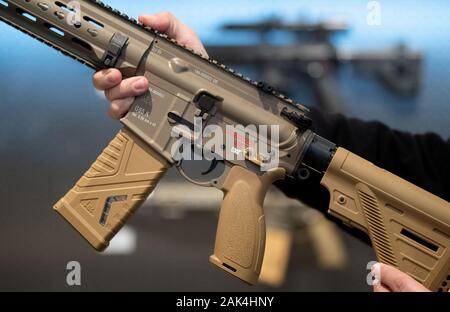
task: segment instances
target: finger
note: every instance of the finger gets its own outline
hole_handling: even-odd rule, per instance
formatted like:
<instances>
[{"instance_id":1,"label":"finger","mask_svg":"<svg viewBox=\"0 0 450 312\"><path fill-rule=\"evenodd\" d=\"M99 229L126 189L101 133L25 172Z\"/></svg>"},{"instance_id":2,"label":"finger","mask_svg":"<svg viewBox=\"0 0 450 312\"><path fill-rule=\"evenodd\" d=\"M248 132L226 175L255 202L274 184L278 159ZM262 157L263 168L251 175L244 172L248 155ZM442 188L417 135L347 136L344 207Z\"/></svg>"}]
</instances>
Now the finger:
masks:
<instances>
[{"instance_id":1,"label":"finger","mask_svg":"<svg viewBox=\"0 0 450 312\"><path fill-rule=\"evenodd\" d=\"M201 54L206 57L209 57L203 45L198 37L193 30L179 20L173 15L169 12L163 12L152 15L144 15L139 17L139 21L143 24L168 35L171 38L175 39L179 43L188 47Z\"/></svg>"},{"instance_id":2,"label":"finger","mask_svg":"<svg viewBox=\"0 0 450 312\"><path fill-rule=\"evenodd\" d=\"M405 273L393 267L384 264L380 264L380 274L381 284L395 292L428 292L429 290Z\"/></svg>"},{"instance_id":3,"label":"finger","mask_svg":"<svg viewBox=\"0 0 450 312\"><path fill-rule=\"evenodd\" d=\"M115 100L138 96L142 94L147 91L149 86L148 81L145 77L135 77L123 80L120 84L106 91L105 94L107 98L111 102Z\"/></svg>"},{"instance_id":4,"label":"finger","mask_svg":"<svg viewBox=\"0 0 450 312\"><path fill-rule=\"evenodd\" d=\"M109 115L114 119L119 119L123 117L129 109L131 105L134 102L135 98L133 97L129 97L131 98L120 99L112 101L109 110Z\"/></svg>"},{"instance_id":5,"label":"finger","mask_svg":"<svg viewBox=\"0 0 450 312\"><path fill-rule=\"evenodd\" d=\"M164 12L151 15L147 15L139 16L139 21L143 24L166 34L171 38L178 39L180 34L181 34L181 30L186 30L180 28L183 24L174 16L168 12Z\"/></svg>"},{"instance_id":6,"label":"finger","mask_svg":"<svg viewBox=\"0 0 450 312\"><path fill-rule=\"evenodd\" d=\"M116 69L105 69L107 70L102 70L95 73L93 77L93 83L96 89L103 91L111 88L119 84L122 80L122 75L120 71Z\"/></svg>"},{"instance_id":7,"label":"finger","mask_svg":"<svg viewBox=\"0 0 450 312\"><path fill-rule=\"evenodd\" d=\"M385 286L381 284L376 284L378 285L374 285L374 292L391 292L390 289Z\"/></svg>"}]
</instances>

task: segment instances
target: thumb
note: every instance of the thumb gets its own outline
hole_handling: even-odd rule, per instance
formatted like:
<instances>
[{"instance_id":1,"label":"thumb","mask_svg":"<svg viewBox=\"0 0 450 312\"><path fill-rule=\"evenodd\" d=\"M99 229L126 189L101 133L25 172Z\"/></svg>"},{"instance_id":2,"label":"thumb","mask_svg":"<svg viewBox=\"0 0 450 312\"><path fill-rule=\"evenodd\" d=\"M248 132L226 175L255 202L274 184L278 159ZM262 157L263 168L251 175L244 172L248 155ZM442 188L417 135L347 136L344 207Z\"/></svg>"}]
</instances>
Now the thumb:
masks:
<instances>
[{"instance_id":1,"label":"thumb","mask_svg":"<svg viewBox=\"0 0 450 312\"><path fill-rule=\"evenodd\" d=\"M429 292L429 290L405 273L393 267L384 264L380 264L381 270L380 272L381 284L395 292Z\"/></svg>"}]
</instances>

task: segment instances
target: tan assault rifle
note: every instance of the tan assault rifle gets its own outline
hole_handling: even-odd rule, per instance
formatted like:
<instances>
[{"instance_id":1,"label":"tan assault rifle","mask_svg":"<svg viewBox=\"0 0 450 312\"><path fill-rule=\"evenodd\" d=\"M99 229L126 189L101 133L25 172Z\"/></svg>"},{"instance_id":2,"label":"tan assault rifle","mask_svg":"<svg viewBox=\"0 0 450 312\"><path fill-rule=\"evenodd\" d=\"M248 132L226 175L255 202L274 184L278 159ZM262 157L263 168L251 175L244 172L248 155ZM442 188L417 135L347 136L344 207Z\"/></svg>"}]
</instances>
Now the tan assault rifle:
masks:
<instances>
[{"instance_id":1,"label":"tan assault rifle","mask_svg":"<svg viewBox=\"0 0 450 312\"><path fill-rule=\"evenodd\" d=\"M112 238L152 191L167 170L176 165L181 174L193 183L218 188L224 192L224 199L221 207L214 252L209 261L250 284L257 283L263 259L265 244L265 223L263 203L267 189L274 181L288 177L295 179L305 179L314 174L322 176L321 182L330 192L329 212L351 227L356 227L369 235L379 261L398 267L432 290L448 290L450 269L450 204L435 196L314 134L309 129L311 122L306 108L279 93L265 83L257 83L214 61L181 46L166 36L143 26L98 1L88 0L71 1L27 0L0 0L0 19L95 69L117 67L125 77L143 74L149 81L151 86L146 94L136 99L129 112L121 121L124 127L74 187L55 205L55 209L69 222L98 250L104 250ZM187 176L180 162L174 159L173 146L181 141L180 137L192 143L193 147L217 155L210 172L220 163L224 165L221 174L207 181L198 181ZM218 146L196 143L193 133L197 130L196 117L201 118L204 126L217 125L225 134L230 125L277 126L277 140L273 140L271 126L265 136L250 131L243 136L235 131L232 142ZM249 142L271 147L264 151L256 149ZM268 171L262 170L266 164L278 164ZM238 154L237 159L219 158L230 154ZM174 137L173 132L176 127L178 137Z\"/></svg>"}]
</instances>

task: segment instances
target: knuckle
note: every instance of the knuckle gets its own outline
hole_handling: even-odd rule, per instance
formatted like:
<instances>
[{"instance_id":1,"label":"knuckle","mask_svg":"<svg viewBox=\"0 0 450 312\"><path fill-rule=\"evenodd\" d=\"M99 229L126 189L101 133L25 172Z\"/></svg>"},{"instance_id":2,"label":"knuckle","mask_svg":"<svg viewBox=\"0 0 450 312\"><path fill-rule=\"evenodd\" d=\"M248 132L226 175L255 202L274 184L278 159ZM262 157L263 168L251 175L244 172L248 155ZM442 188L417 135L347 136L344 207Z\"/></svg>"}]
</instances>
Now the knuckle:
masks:
<instances>
[{"instance_id":1,"label":"knuckle","mask_svg":"<svg viewBox=\"0 0 450 312\"><path fill-rule=\"evenodd\" d=\"M135 77L128 78L124 80L123 80L121 85L125 88L128 88L132 86L134 82L135 82L140 78L137 76Z\"/></svg>"},{"instance_id":2,"label":"knuckle","mask_svg":"<svg viewBox=\"0 0 450 312\"><path fill-rule=\"evenodd\" d=\"M145 82L140 78L142 77L134 77L129 79L124 83L123 84L121 88L121 93L125 96L134 96L140 93L139 87L140 88L142 88L142 84Z\"/></svg>"},{"instance_id":3,"label":"knuckle","mask_svg":"<svg viewBox=\"0 0 450 312\"><path fill-rule=\"evenodd\" d=\"M123 113L129 110L130 106L132 105L136 98L137 97L130 97L123 99L120 103L120 107L121 113Z\"/></svg>"},{"instance_id":4,"label":"knuckle","mask_svg":"<svg viewBox=\"0 0 450 312\"><path fill-rule=\"evenodd\" d=\"M103 91L106 80L106 77L105 79L107 72L104 70L102 70L95 73L92 78L92 81L95 87L96 88Z\"/></svg>"},{"instance_id":5,"label":"knuckle","mask_svg":"<svg viewBox=\"0 0 450 312\"><path fill-rule=\"evenodd\" d=\"M407 289L407 283L402 279L397 279L394 283L394 288L397 290L395 291L403 292L401 291L406 291Z\"/></svg>"},{"instance_id":6,"label":"knuckle","mask_svg":"<svg viewBox=\"0 0 450 312\"><path fill-rule=\"evenodd\" d=\"M101 80L99 75L98 74L97 72L96 74L94 74L92 78L92 82L95 88L100 89L101 86L100 83Z\"/></svg>"},{"instance_id":7,"label":"knuckle","mask_svg":"<svg viewBox=\"0 0 450 312\"><path fill-rule=\"evenodd\" d=\"M105 96L108 100L112 102L113 100L113 89L108 89L110 90L107 90L104 92Z\"/></svg>"},{"instance_id":8,"label":"knuckle","mask_svg":"<svg viewBox=\"0 0 450 312\"><path fill-rule=\"evenodd\" d=\"M113 103L112 103L109 108L108 113L110 117L114 119L118 119L120 115L120 111L118 106Z\"/></svg>"},{"instance_id":9,"label":"knuckle","mask_svg":"<svg viewBox=\"0 0 450 312\"><path fill-rule=\"evenodd\" d=\"M125 98L134 94L134 92L133 85L135 80L130 80L125 83L121 84L120 89L120 96L123 98Z\"/></svg>"}]
</instances>

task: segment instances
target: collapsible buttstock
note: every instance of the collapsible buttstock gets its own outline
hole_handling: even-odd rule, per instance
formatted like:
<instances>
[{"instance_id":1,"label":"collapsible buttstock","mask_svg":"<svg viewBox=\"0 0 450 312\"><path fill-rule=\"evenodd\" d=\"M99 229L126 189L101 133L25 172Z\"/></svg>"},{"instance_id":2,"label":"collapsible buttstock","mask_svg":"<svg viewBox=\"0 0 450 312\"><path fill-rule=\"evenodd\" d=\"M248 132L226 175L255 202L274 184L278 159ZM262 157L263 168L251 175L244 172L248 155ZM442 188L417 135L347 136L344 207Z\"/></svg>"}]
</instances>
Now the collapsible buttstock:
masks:
<instances>
[{"instance_id":1,"label":"collapsible buttstock","mask_svg":"<svg viewBox=\"0 0 450 312\"><path fill-rule=\"evenodd\" d=\"M343 149L338 149L321 183L329 189L331 198L329 213L343 220L347 225L356 227L366 231L369 235L379 261L396 267L409 274L431 290L446 291L450 285L450 204L434 195L398 177Z\"/></svg>"},{"instance_id":2,"label":"collapsible buttstock","mask_svg":"<svg viewBox=\"0 0 450 312\"><path fill-rule=\"evenodd\" d=\"M153 190L170 165L161 156L126 129L122 129L91 167L68 193L55 205L54 209L70 223L95 249L102 251L108 246L110 241L133 213L143 202Z\"/></svg>"},{"instance_id":3,"label":"collapsible buttstock","mask_svg":"<svg viewBox=\"0 0 450 312\"><path fill-rule=\"evenodd\" d=\"M215 245L214 253L210 258L210 262L231 274L250 284L255 284L258 280L261 269L264 254L265 244L265 219L263 209L263 205L264 199L269 187L277 180L284 178L285 173L284 169L278 169L268 172L261 177L243 167L235 166L231 170L223 186L223 190L225 194L220 213Z\"/></svg>"}]
</instances>

